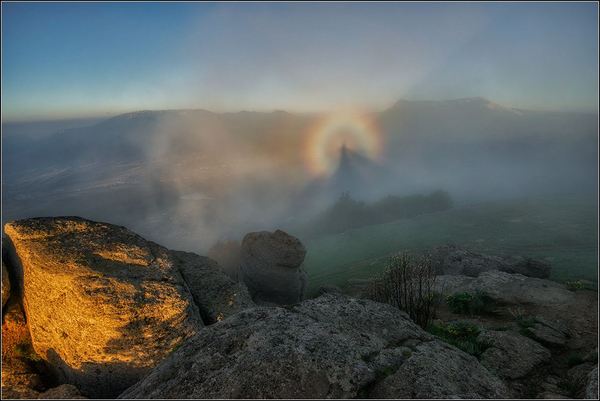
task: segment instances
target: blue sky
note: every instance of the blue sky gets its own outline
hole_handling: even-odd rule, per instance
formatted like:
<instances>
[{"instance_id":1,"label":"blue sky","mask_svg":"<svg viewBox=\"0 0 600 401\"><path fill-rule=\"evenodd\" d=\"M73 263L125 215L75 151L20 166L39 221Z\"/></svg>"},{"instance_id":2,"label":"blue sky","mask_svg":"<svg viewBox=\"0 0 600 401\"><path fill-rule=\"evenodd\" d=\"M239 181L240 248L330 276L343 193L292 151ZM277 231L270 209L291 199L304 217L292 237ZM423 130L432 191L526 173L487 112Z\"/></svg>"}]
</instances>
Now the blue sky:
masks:
<instances>
[{"instance_id":1,"label":"blue sky","mask_svg":"<svg viewBox=\"0 0 600 401\"><path fill-rule=\"evenodd\" d=\"M285 3L2 3L2 107L3 121L95 116L145 109L200 108L215 110L261 110L284 109L292 111L326 110L349 106L382 109L400 98L435 99L481 96L508 106L536 109L597 111L598 8L595 3Z\"/></svg>"}]
</instances>

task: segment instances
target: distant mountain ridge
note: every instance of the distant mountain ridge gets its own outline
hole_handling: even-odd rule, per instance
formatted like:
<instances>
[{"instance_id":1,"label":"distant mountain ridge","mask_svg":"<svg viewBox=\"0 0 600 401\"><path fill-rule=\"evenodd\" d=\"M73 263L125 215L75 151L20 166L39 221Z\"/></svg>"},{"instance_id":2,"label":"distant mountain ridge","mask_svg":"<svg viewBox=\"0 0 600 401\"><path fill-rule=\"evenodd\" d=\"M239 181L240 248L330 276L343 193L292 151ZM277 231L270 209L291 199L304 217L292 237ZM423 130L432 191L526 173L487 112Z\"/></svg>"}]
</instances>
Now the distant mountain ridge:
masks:
<instances>
[{"instance_id":1,"label":"distant mountain ridge","mask_svg":"<svg viewBox=\"0 0 600 401\"><path fill-rule=\"evenodd\" d=\"M370 114L384 147L378 160L370 160L349 149L342 153L340 165L325 182L312 176L307 168L306 145L308 135L322 114L304 113L243 111L235 113L218 113L205 110L149 110L123 114L89 125L40 136L3 135L3 219L43 215L79 214L134 227L143 220L159 226L173 219L180 225L192 225L189 215L199 214L211 226L223 214L233 222L241 216L251 216L266 227L272 219L299 217L323 205L317 194L327 194L326 199L336 199L341 192L350 192L353 197L376 199L386 194L407 195L440 189L448 191L457 202L495 197L522 197L531 194L595 192L597 187L597 113L543 112L507 108L482 97L437 101L399 100L386 110ZM243 223L248 232L255 222L249 219ZM216 235L227 227L210 226ZM156 238L170 245L170 239ZM151 219L139 214L153 214ZM252 213L242 213L248 207Z\"/></svg>"}]
</instances>

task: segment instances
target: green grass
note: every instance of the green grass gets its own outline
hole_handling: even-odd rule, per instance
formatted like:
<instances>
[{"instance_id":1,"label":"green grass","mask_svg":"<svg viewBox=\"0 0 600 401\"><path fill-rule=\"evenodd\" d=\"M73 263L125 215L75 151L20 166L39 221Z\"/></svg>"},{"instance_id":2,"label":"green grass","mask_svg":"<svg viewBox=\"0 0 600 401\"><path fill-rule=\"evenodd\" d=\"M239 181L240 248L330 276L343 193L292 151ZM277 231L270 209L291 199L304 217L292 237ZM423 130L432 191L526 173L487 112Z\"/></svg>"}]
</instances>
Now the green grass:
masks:
<instances>
[{"instance_id":1,"label":"green grass","mask_svg":"<svg viewBox=\"0 0 600 401\"><path fill-rule=\"evenodd\" d=\"M530 330L530 328L533 328L537 322L537 321L534 317L528 316L517 316L515 320L516 320L516 322L519 327L519 333L524 336L532 338L534 334Z\"/></svg>"},{"instance_id":2,"label":"green grass","mask_svg":"<svg viewBox=\"0 0 600 401\"><path fill-rule=\"evenodd\" d=\"M474 356L479 357L489 346L476 340L481 331L479 327L473 324L466 322L456 322L444 324L446 323L433 324L428 327L428 332L448 343Z\"/></svg>"},{"instance_id":3,"label":"green grass","mask_svg":"<svg viewBox=\"0 0 600 401\"><path fill-rule=\"evenodd\" d=\"M391 223L349 230L344 233L326 236L306 241L308 252L305 264L309 277L309 292L313 292L322 285L329 284L345 287L350 279L365 279L381 272L389 255L402 251L419 251L447 243L452 243L468 247L476 251L493 254L520 255L549 260L552 265L552 279L558 281L585 279L597 283L597 211L595 199L571 198L542 199L492 202L424 215Z\"/></svg>"},{"instance_id":4,"label":"green grass","mask_svg":"<svg viewBox=\"0 0 600 401\"><path fill-rule=\"evenodd\" d=\"M495 302L490 296L483 292L478 291L473 294L466 292L461 292L450 295L446 297L446 303L451 311L456 314L474 315L493 314L495 307Z\"/></svg>"}]
</instances>

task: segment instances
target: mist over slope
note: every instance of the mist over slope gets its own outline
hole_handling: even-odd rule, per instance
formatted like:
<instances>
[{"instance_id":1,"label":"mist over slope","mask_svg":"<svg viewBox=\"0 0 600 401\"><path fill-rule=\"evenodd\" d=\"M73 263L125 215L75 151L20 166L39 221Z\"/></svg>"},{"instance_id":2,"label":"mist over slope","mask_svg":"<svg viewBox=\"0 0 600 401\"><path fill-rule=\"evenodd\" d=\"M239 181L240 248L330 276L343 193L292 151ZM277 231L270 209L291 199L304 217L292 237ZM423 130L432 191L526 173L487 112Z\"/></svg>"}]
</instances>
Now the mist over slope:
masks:
<instances>
[{"instance_id":1,"label":"mist over slope","mask_svg":"<svg viewBox=\"0 0 600 401\"><path fill-rule=\"evenodd\" d=\"M378 126L383 144L383 152L378 160L369 160L357 149L350 149L333 175L316 177L306 167L306 137L320 115L271 112L215 113L203 110L144 111L116 116L89 126L66 129L52 134L35 136L6 132L3 136L3 222L17 218L47 215L78 215L128 226L151 239L175 248L204 251L220 238L236 237L245 232L283 226L290 227L330 205L345 190L355 199L375 200L389 194L404 195L445 189L459 203L493 199L574 193L596 195L597 114L525 111L503 107L481 98L444 101L399 101L389 109L371 116ZM347 174L360 164L361 174Z\"/></svg>"}]
</instances>

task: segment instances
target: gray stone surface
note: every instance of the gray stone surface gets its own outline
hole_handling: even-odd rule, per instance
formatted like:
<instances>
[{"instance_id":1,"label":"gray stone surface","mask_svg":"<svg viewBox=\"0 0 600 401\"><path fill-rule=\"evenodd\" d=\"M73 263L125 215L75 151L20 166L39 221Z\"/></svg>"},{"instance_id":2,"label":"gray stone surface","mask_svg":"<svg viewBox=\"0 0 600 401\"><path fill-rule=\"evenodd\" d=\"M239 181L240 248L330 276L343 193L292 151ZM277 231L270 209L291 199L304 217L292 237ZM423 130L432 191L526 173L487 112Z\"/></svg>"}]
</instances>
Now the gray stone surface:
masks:
<instances>
[{"instance_id":1,"label":"gray stone surface","mask_svg":"<svg viewBox=\"0 0 600 401\"><path fill-rule=\"evenodd\" d=\"M559 347L565 345L569 337L569 331L567 326L564 322L558 321L552 321L536 315L535 322L532 327L525 328L525 329L530 337L543 344L552 347Z\"/></svg>"},{"instance_id":2,"label":"gray stone surface","mask_svg":"<svg viewBox=\"0 0 600 401\"><path fill-rule=\"evenodd\" d=\"M547 278L550 276L551 268L550 264L544 261L528 258L516 256L499 256L482 254L454 245L444 245L433 249L430 255L432 262L434 268L439 275L463 275L472 277L476 277L480 274L486 271L496 270L511 273L521 274L529 277L542 278Z\"/></svg>"},{"instance_id":3,"label":"gray stone surface","mask_svg":"<svg viewBox=\"0 0 600 401\"><path fill-rule=\"evenodd\" d=\"M222 272L217 263L209 258L192 253L177 251L170 251L171 256L186 282L196 304L199 308L205 324L210 324L223 319L243 309L254 306L253 302L244 283L237 283Z\"/></svg>"},{"instance_id":4,"label":"gray stone surface","mask_svg":"<svg viewBox=\"0 0 600 401\"><path fill-rule=\"evenodd\" d=\"M441 275L436 278L436 291L449 295L459 292L470 292L483 291L498 303L508 305L531 304L543 306L563 305L575 302L575 294L567 289L564 285L553 281L528 277L518 274L512 274L494 270L481 273L478 277L470 277L462 275Z\"/></svg>"},{"instance_id":5,"label":"gray stone surface","mask_svg":"<svg viewBox=\"0 0 600 401\"><path fill-rule=\"evenodd\" d=\"M508 397L508 391L500 379L494 376L473 357L437 340L410 321L406 314L388 305L331 294L327 294L291 307L260 307L244 310L218 323L207 327L189 340L142 380L121 394L119 398L347 398L385 395L400 398L408 391L415 396L423 395L443 397L456 395L489 398ZM406 375L394 375L393 386L381 386L377 384L402 368Z\"/></svg>"},{"instance_id":6,"label":"gray stone surface","mask_svg":"<svg viewBox=\"0 0 600 401\"><path fill-rule=\"evenodd\" d=\"M599 394L598 389L598 382L599 384L598 375L598 365L587 375L587 383L585 389L585 399L598 399Z\"/></svg>"},{"instance_id":7,"label":"gray stone surface","mask_svg":"<svg viewBox=\"0 0 600 401\"><path fill-rule=\"evenodd\" d=\"M271 233L266 231L249 233L244 238L242 242L240 274L241 281L245 283L254 301L258 303L278 304L282 305L298 303L302 301L307 283L307 276L301 267L306 254L306 249L298 239L280 230Z\"/></svg>"},{"instance_id":8,"label":"gray stone surface","mask_svg":"<svg viewBox=\"0 0 600 401\"><path fill-rule=\"evenodd\" d=\"M501 380L494 376L478 363L477 359L447 344L438 341L423 343L417 347L404 363L399 366L395 372L375 384L370 394L370 398L412 398L429 399L466 398L470 399L493 398L509 398L510 394Z\"/></svg>"},{"instance_id":9,"label":"gray stone surface","mask_svg":"<svg viewBox=\"0 0 600 401\"><path fill-rule=\"evenodd\" d=\"M551 352L535 341L516 333L509 331L485 331L478 336L477 341L488 346L481 356L480 359L481 364L488 368L491 372L505 379L517 379L525 377L538 367L549 362L551 357Z\"/></svg>"}]
</instances>

